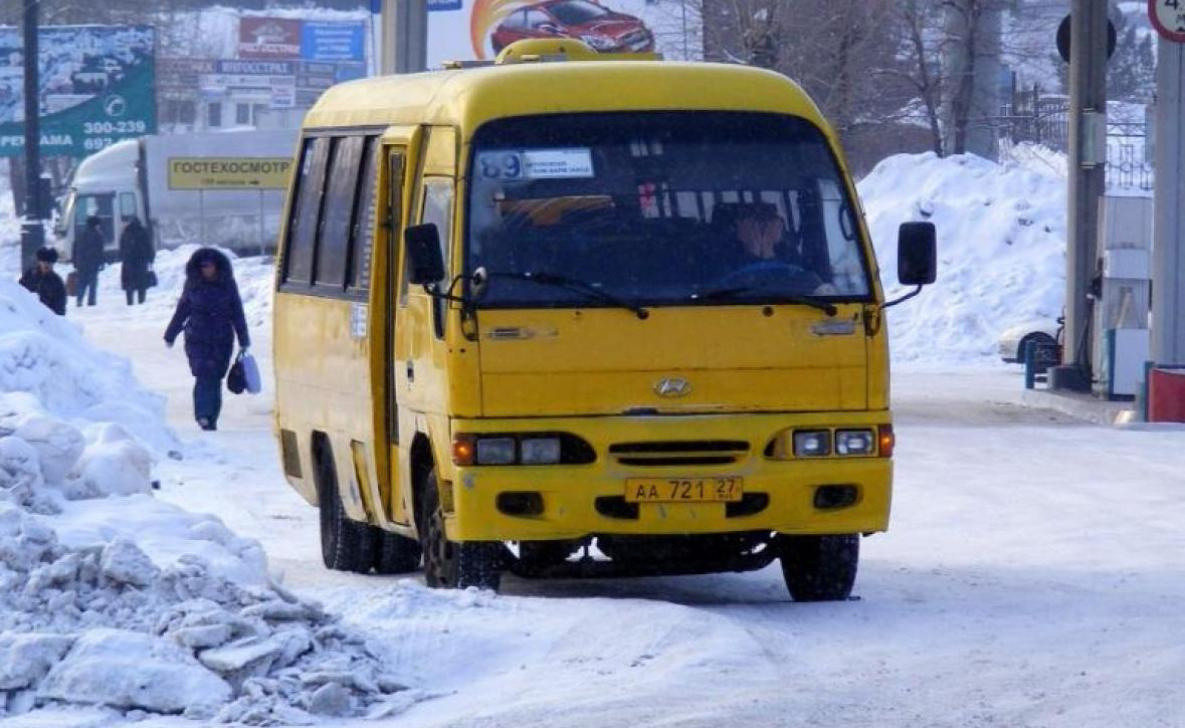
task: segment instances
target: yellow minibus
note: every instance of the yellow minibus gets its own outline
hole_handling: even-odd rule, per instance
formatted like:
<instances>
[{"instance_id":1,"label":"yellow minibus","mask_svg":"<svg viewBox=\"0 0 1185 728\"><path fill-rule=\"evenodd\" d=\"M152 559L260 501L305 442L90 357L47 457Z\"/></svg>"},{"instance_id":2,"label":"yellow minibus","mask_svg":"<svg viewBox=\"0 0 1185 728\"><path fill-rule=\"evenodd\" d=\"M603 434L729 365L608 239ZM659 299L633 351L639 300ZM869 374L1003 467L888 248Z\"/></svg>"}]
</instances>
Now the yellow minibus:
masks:
<instances>
[{"instance_id":1,"label":"yellow minibus","mask_svg":"<svg viewBox=\"0 0 1185 728\"><path fill-rule=\"evenodd\" d=\"M504 571L523 577L688 574L759 569L778 560L794 600L844 600L854 585L861 536L886 530L890 513L893 439L883 293L868 231L836 135L801 88L780 74L748 67L598 55L576 40L523 40L506 47L492 63L343 83L326 91L305 117L279 242L274 319L277 430L286 478L319 511L322 554L327 568L398 574L423 568L428 586L497 588ZM917 289L935 279L935 232L930 223L906 223L898 240L898 278Z\"/></svg>"}]
</instances>

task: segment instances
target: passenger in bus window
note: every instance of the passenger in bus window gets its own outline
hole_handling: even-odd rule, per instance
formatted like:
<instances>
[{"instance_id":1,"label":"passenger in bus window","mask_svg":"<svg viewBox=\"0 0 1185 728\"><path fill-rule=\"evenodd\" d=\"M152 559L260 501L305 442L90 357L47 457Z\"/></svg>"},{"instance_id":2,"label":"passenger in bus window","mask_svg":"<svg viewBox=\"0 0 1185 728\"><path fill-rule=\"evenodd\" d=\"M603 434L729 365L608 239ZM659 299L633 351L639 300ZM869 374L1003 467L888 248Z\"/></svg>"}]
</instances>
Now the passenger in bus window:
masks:
<instances>
[{"instance_id":1,"label":"passenger in bus window","mask_svg":"<svg viewBox=\"0 0 1185 728\"><path fill-rule=\"evenodd\" d=\"M191 372L195 378L194 397L195 418L202 430L215 430L221 407L221 384L229 369L236 334L242 351L246 351L250 343L243 307L230 262L224 254L212 248L201 248L192 255L186 266L186 281L175 311L164 335L165 343L171 348L179 332L185 332L185 351Z\"/></svg>"}]
</instances>

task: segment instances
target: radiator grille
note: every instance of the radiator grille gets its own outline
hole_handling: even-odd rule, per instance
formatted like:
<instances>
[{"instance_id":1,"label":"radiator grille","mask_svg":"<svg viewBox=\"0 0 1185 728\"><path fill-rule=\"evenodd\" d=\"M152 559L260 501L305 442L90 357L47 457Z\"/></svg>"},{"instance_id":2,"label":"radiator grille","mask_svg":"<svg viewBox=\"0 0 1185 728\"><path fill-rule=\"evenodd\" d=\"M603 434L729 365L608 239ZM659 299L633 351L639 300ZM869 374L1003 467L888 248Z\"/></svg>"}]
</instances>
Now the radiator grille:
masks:
<instances>
[{"instance_id":1,"label":"radiator grille","mask_svg":"<svg viewBox=\"0 0 1185 728\"><path fill-rule=\"evenodd\" d=\"M737 462L747 454L750 446L748 442L728 440L687 440L685 441L654 441L619 443L610 446L609 453L618 462L624 465L647 467L690 465L724 465Z\"/></svg>"}]
</instances>

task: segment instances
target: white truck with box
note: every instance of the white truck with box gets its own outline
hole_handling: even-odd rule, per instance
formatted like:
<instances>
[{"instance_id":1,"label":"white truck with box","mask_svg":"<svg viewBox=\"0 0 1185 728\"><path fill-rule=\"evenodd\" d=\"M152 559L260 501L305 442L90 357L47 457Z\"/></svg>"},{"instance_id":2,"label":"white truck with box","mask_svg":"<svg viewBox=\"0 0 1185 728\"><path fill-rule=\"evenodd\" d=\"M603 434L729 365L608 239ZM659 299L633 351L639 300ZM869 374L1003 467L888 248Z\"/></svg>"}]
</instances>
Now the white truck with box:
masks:
<instances>
[{"instance_id":1,"label":"white truck with box","mask_svg":"<svg viewBox=\"0 0 1185 728\"><path fill-rule=\"evenodd\" d=\"M73 247L90 216L98 216L107 245L107 258L114 261L118 256L118 236L133 215L147 225L158 248L169 248L188 243L223 246L244 254L263 253L274 250L298 130L251 130L152 136L120 141L82 160L60 204L60 214L55 232L58 248L64 259L72 259Z\"/></svg>"}]
</instances>

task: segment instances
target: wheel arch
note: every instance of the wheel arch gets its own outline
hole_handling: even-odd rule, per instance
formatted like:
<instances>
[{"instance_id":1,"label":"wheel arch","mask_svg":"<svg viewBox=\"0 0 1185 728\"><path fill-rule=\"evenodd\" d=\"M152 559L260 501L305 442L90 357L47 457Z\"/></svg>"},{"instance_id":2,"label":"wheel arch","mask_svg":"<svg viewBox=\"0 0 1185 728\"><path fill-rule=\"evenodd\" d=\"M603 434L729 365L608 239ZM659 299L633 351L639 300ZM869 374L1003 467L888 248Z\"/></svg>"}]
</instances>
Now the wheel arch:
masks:
<instances>
[{"instance_id":1,"label":"wheel arch","mask_svg":"<svg viewBox=\"0 0 1185 728\"><path fill-rule=\"evenodd\" d=\"M435 458L429 436L423 432L417 432L414 437L409 451L411 510L410 514L412 522L418 533L420 525L420 510L422 502L422 490L427 475L435 465Z\"/></svg>"}]
</instances>

